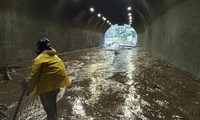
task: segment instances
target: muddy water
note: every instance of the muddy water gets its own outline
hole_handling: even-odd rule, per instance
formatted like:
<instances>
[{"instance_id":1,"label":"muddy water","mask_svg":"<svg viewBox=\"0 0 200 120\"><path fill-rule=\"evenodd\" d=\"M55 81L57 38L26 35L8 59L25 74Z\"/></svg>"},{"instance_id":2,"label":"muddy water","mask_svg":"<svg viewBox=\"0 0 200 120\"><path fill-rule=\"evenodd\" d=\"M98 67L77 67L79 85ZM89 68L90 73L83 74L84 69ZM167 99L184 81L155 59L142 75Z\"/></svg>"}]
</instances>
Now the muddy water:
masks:
<instances>
[{"instance_id":1,"label":"muddy water","mask_svg":"<svg viewBox=\"0 0 200 120\"><path fill-rule=\"evenodd\" d=\"M150 55L141 48L140 47L134 48L104 47L92 49L63 54L61 56L69 73L70 78L72 81L72 85L68 88L63 88L58 97L58 112L59 120L161 120L159 119L168 120L200 120L200 107L199 103L200 99L200 86L199 82L188 74L161 60ZM0 81L0 102L8 107L8 110L3 111L11 117L14 113L20 95L22 91L21 82L24 78L29 76L30 70L30 61L22 63L18 63L19 69L10 69L11 73L12 81ZM46 120L46 115L42 107L38 97L24 97L18 116L17 120Z\"/></svg>"}]
</instances>

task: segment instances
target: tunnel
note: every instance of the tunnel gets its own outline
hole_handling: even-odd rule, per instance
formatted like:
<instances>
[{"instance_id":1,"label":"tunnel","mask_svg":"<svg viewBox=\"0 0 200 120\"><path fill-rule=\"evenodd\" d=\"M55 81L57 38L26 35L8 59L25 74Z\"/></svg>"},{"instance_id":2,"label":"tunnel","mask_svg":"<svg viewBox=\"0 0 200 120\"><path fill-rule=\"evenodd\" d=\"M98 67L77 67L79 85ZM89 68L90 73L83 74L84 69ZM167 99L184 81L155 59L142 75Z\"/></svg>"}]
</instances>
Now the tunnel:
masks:
<instances>
[{"instance_id":1,"label":"tunnel","mask_svg":"<svg viewBox=\"0 0 200 120\"><path fill-rule=\"evenodd\" d=\"M150 54L167 62L186 74L188 74L199 81L200 75L200 25L199 21L200 17L200 0L0 0L0 61L0 73L3 74L9 67L11 65L20 63L24 61L30 61L35 57L36 43L39 39L46 37L50 40L52 45L57 51L59 55L76 51L95 48L104 45L106 31L114 25L127 25L134 29L137 35L137 46L141 47ZM114 55L120 55L117 51ZM123 58L123 55L118 57ZM160 87L154 86L156 88Z\"/></svg>"},{"instance_id":2,"label":"tunnel","mask_svg":"<svg viewBox=\"0 0 200 120\"><path fill-rule=\"evenodd\" d=\"M34 56L33 52L35 48L34 43L42 37L47 37L52 40L53 45L57 48L59 53L70 51L99 46L99 45L103 44L104 35L107 29L112 25L117 24L119 25L128 24L135 29L138 35L138 43L154 55L159 57L173 64L183 70L193 74L196 77L200 78L199 69L199 53L198 55L199 47L199 25L198 21L199 15L199 2L196 0L189 1L183 0L155 0L151 1L143 0L116 0L115 2L106 0L96 1L90 0L86 1L80 0L22 0L16 1L6 0L8 1L1 0L0 3L1 8L0 9L1 16L0 17L0 26L1 30L0 39L1 49L0 47L1 55L0 57L1 61L1 66L12 63L24 60L28 60ZM131 14L132 19L130 20L128 14ZM128 11L128 7L133 8ZM89 11L92 7L94 11Z\"/></svg>"}]
</instances>

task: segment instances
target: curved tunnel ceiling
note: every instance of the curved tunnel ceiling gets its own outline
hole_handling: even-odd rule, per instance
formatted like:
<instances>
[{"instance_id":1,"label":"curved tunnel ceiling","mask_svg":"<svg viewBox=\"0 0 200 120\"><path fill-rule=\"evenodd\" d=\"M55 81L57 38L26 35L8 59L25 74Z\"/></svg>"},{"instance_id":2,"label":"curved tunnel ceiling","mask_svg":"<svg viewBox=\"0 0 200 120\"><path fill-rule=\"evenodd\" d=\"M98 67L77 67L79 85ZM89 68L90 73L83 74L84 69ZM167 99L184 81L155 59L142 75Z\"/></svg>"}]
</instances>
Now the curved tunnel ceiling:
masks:
<instances>
[{"instance_id":1,"label":"curved tunnel ceiling","mask_svg":"<svg viewBox=\"0 0 200 120\"><path fill-rule=\"evenodd\" d=\"M156 17L164 12L169 8L182 3L185 0L20 0L16 1L10 0L0 0L0 7L5 7L17 12L21 14L23 13L27 13L32 16L39 18L46 19L59 22L65 25L72 25L76 27L80 27L86 29L94 30L97 31L104 32L111 26L106 22L108 20L113 24L118 24L120 25L125 24L129 24L130 20L129 21L128 13L132 13L132 19L131 26L138 32L143 31L148 24ZM97 16L98 13L107 18L106 21ZM94 8L94 12L92 13L88 10L92 7ZM127 7L133 8L128 12Z\"/></svg>"}]
</instances>

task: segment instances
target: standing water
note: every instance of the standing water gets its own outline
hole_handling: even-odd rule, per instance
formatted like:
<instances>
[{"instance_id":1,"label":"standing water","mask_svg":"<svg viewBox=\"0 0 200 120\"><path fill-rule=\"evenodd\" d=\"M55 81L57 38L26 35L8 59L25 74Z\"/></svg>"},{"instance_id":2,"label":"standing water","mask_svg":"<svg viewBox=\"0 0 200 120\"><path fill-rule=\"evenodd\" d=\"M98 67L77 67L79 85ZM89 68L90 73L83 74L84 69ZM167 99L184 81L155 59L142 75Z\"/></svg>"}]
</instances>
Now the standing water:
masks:
<instances>
[{"instance_id":1,"label":"standing water","mask_svg":"<svg viewBox=\"0 0 200 120\"><path fill-rule=\"evenodd\" d=\"M146 52L140 47L111 47L102 47L68 53L60 55L60 56L64 62L69 73L70 80L72 81L72 85L68 88L63 88L59 94L57 103L59 120L157 120L161 119L166 120L199 120L200 116L200 107L199 103L200 99L200 86L195 79L184 72L169 64L159 59L152 56ZM0 80L0 103L8 108L7 110L0 109L2 113L6 113L8 117L12 117L16 108L17 103L22 91L22 87L21 84L22 80L30 74L30 68L31 64L30 60L25 62L16 64L10 66L19 66L18 69L14 68L10 69L10 74L13 80L9 81ZM33 96L31 97L24 97L16 120L46 120L46 115L37 96ZM6 120L6 117L0 114L0 118Z\"/></svg>"}]
</instances>

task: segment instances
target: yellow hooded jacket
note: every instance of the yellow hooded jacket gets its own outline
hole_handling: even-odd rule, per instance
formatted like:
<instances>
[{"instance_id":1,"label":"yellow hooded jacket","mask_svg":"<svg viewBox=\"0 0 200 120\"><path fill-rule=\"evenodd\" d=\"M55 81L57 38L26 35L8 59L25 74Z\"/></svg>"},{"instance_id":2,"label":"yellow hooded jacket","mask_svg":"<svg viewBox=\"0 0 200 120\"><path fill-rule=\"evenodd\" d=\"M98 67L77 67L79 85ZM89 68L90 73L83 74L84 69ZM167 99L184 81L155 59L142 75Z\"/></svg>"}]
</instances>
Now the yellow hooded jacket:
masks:
<instances>
[{"instance_id":1,"label":"yellow hooded jacket","mask_svg":"<svg viewBox=\"0 0 200 120\"><path fill-rule=\"evenodd\" d=\"M31 76L28 82L27 91L29 93L31 93L35 95L47 92L63 87L70 85L71 82L70 81L68 77L68 74L62 61L56 54L56 50L52 48L52 50L46 50L39 54L34 60L32 66Z\"/></svg>"}]
</instances>

